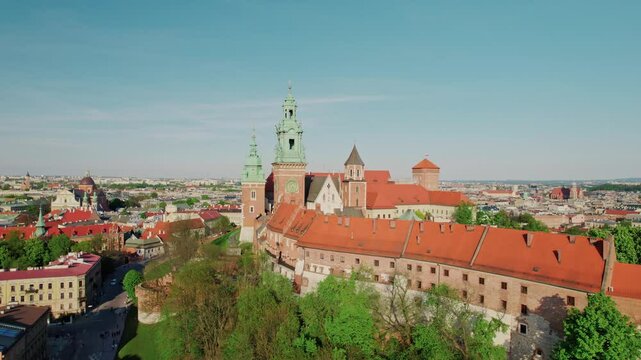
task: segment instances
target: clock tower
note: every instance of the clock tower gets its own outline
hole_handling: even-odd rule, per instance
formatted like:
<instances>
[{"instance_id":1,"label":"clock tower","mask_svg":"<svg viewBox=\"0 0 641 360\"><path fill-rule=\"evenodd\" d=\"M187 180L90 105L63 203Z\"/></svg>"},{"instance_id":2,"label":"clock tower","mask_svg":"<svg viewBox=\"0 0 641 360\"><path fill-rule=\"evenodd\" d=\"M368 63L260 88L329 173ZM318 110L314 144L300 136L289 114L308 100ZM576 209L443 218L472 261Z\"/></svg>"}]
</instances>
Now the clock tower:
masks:
<instances>
[{"instance_id":1,"label":"clock tower","mask_svg":"<svg viewBox=\"0 0 641 360\"><path fill-rule=\"evenodd\" d=\"M276 126L276 130L277 142L275 150L275 160L272 164L273 169L274 189L274 205L276 206L281 203L287 203L305 207L305 182L306 162L302 140L303 131L301 122L297 121L297 106L291 90L291 84L290 82L288 94L284 101L282 119Z\"/></svg>"}]
</instances>

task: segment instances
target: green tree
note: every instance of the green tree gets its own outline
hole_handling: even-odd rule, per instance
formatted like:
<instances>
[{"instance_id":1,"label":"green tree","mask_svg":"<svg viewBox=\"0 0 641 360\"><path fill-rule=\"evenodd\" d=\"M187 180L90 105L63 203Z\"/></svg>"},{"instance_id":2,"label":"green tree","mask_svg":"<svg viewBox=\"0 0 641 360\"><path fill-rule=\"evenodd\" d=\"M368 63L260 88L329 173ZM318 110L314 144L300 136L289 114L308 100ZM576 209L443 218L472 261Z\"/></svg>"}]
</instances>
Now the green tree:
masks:
<instances>
[{"instance_id":1,"label":"green tree","mask_svg":"<svg viewBox=\"0 0 641 360\"><path fill-rule=\"evenodd\" d=\"M143 275L138 271L133 269L128 271L125 275L123 279L122 286L126 292L129 299L132 299L136 304L137 300L135 293L135 287L143 281Z\"/></svg>"},{"instance_id":2,"label":"green tree","mask_svg":"<svg viewBox=\"0 0 641 360\"><path fill-rule=\"evenodd\" d=\"M48 246L50 254L51 259L56 259L63 255L67 254L71 249L72 245L72 241L64 234L54 235L48 242Z\"/></svg>"},{"instance_id":3,"label":"green tree","mask_svg":"<svg viewBox=\"0 0 641 360\"><path fill-rule=\"evenodd\" d=\"M89 253L93 252L93 247L91 241L87 240L89 241L83 241L75 243L72 244L71 249L74 252L82 252Z\"/></svg>"},{"instance_id":4,"label":"green tree","mask_svg":"<svg viewBox=\"0 0 641 360\"><path fill-rule=\"evenodd\" d=\"M11 258L10 253L6 246L4 244L0 245L0 266L4 269L9 269L11 266L12 259Z\"/></svg>"},{"instance_id":5,"label":"green tree","mask_svg":"<svg viewBox=\"0 0 641 360\"><path fill-rule=\"evenodd\" d=\"M115 198L109 201L109 208L115 211L116 210L120 209L125 207L125 202L122 200L118 198Z\"/></svg>"},{"instance_id":6,"label":"green tree","mask_svg":"<svg viewBox=\"0 0 641 360\"><path fill-rule=\"evenodd\" d=\"M564 322L564 339L558 343L552 358L559 360L582 359L638 359L641 355L641 335L627 317L621 314L617 309L614 301L603 293L588 295L588 305L581 311L574 308L570 310Z\"/></svg>"},{"instance_id":7,"label":"green tree","mask_svg":"<svg viewBox=\"0 0 641 360\"><path fill-rule=\"evenodd\" d=\"M25 255L28 261L29 266L42 266L49 261L49 255L48 250L44 241L37 238L26 240L25 245Z\"/></svg>"},{"instance_id":8,"label":"green tree","mask_svg":"<svg viewBox=\"0 0 641 360\"><path fill-rule=\"evenodd\" d=\"M97 234L92 237L90 241L91 245L92 252L97 254L98 253L103 250L104 244L105 242L103 237L102 234Z\"/></svg>"},{"instance_id":9,"label":"green tree","mask_svg":"<svg viewBox=\"0 0 641 360\"><path fill-rule=\"evenodd\" d=\"M456 223L463 224L470 224L470 225L474 223L474 210L472 205L464 202L460 204L460 205L456 207L454 214L454 219Z\"/></svg>"}]
</instances>

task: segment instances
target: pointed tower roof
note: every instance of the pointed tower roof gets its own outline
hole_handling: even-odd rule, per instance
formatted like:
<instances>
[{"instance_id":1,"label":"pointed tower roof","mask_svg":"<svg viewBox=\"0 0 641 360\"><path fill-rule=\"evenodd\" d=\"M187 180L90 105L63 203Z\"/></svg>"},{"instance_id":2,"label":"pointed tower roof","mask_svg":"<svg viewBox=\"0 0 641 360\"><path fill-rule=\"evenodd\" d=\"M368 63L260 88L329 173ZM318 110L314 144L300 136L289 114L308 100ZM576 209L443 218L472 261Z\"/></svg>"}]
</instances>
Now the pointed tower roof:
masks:
<instances>
[{"instance_id":1,"label":"pointed tower roof","mask_svg":"<svg viewBox=\"0 0 641 360\"><path fill-rule=\"evenodd\" d=\"M437 170L440 169L439 167L432 162L425 158L411 168L414 170L429 169L433 169Z\"/></svg>"},{"instance_id":2,"label":"pointed tower roof","mask_svg":"<svg viewBox=\"0 0 641 360\"><path fill-rule=\"evenodd\" d=\"M344 164L345 166L350 165L358 165L363 166L365 165L358 152L358 151L355 144L348 158L347 159Z\"/></svg>"},{"instance_id":3,"label":"pointed tower roof","mask_svg":"<svg viewBox=\"0 0 641 360\"><path fill-rule=\"evenodd\" d=\"M46 234L46 230L45 223L43 218L42 209L42 205L40 208L38 220L36 224L36 230L34 234L36 237L40 237L45 235Z\"/></svg>"},{"instance_id":4,"label":"pointed tower roof","mask_svg":"<svg viewBox=\"0 0 641 360\"><path fill-rule=\"evenodd\" d=\"M245 163L241 179L241 182L264 182L265 178L264 173L262 167L262 161L258 152L257 147L256 141L255 130L253 130L250 143L250 150L245 162Z\"/></svg>"},{"instance_id":5,"label":"pointed tower roof","mask_svg":"<svg viewBox=\"0 0 641 360\"><path fill-rule=\"evenodd\" d=\"M276 126L277 143L275 149L275 163L306 163L304 147L302 143L302 137L303 131L302 126L302 122L297 119L297 107L295 99L292 93L291 81L288 87L288 93L283 103L283 117Z\"/></svg>"}]
</instances>

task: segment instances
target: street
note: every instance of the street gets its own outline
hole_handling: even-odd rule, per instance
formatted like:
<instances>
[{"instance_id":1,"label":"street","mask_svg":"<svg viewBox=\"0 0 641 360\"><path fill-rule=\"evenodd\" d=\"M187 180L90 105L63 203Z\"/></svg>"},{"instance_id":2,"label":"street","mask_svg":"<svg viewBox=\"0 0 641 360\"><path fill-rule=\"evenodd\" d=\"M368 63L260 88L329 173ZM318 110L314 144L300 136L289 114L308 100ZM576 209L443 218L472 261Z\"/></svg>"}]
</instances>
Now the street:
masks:
<instances>
[{"instance_id":1,"label":"street","mask_svg":"<svg viewBox=\"0 0 641 360\"><path fill-rule=\"evenodd\" d=\"M61 359L79 360L83 359L97 360L101 359L108 360L114 360L124 328L127 311L126 301L127 297L122 288L122 280L126 272L131 269L142 271L143 264L135 263L120 266L108 277L104 279L100 305L83 315L75 318L72 324L53 324L48 327L48 342L50 359L54 360ZM111 282L115 279L115 285Z\"/></svg>"}]
</instances>

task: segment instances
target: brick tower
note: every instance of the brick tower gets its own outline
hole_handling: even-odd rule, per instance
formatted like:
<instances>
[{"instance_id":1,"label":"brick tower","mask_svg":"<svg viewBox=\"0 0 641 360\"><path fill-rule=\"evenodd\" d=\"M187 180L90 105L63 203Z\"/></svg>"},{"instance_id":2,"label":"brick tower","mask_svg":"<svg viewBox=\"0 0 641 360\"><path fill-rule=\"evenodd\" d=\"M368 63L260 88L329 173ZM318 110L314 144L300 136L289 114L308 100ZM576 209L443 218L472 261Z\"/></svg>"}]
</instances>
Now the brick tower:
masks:
<instances>
[{"instance_id":1,"label":"brick tower","mask_svg":"<svg viewBox=\"0 0 641 360\"><path fill-rule=\"evenodd\" d=\"M262 166L262 162L257 150L255 134L254 132L251 138L250 147L250 151L246 159L241 178L242 200L242 219L240 239L241 242L253 242L255 231L256 218L265 213L265 178Z\"/></svg>"},{"instance_id":2,"label":"brick tower","mask_svg":"<svg viewBox=\"0 0 641 360\"><path fill-rule=\"evenodd\" d=\"M428 190L439 190L439 184L440 168L429 160L428 161L427 156L424 159L412 167L412 174L414 182L415 183L422 186Z\"/></svg>"},{"instance_id":3,"label":"brick tower","mask_svg":"<svg viewBox=\"0 0 641 360\"><path fill-rule=\"evenodd\" d=\"M355 145L344 164L345 168L342 186L343 207L359 208L364 209L366 206L366 185L364 170L364 163L359 154Z\"/></svg>"},{"instance_id":4,"label":"brick tower","mask_svg":"<svg viewBox=\"0 0 641 360\"><path fill-rule=\"evenodd\" d=\"M302 125L297 119L297 106L291 91L291 84L290 82L288 94L283 105L283 117L276 127L277 144L275 150L275 160L272 164L273 169L274 191L274 205L277 206L281 203L287 203L305 207L305 180L306 162L302 140Z\"/></svg>"}]
</instances>

